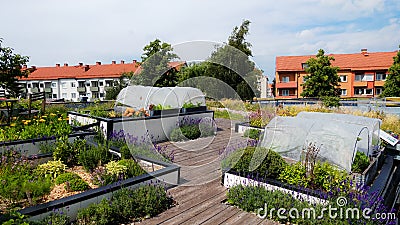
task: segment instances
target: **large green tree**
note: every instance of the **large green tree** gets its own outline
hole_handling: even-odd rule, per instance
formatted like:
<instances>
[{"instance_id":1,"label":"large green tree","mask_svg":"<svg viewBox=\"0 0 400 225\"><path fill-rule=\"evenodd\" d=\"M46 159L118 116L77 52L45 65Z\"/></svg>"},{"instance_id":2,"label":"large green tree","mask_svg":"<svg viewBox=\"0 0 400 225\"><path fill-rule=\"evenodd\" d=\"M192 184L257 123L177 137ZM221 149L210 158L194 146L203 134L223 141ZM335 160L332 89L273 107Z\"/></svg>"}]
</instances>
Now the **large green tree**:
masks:
<instances>
[{"instance_id":1,"label":"large green tree","mask_svg":"<svg viewBox=\"0 0 400 225\"><path fill-rule=\"evenodd\" d=\"M334 56L326 56L324 50L320 49L317 54L315 58L311 58L306 62L307 66L304 71L310 75L305 76L306 80L302 85L304 89L300 96L307 97L313 97L318 98L322 100L326 106L339 106L340 94L339 83L340 79L337 73L340 67L333 67L330 62L334 60Z\"/></svg>"},{"instance_id":2,"label":"large green tree","mask_svg":"<svg viewBox=\"0 0 400 225\"><path fill-rule=\"evenodd\" d=\"M172 52L173 50L170 44L166 43L162 43L158 38L148 44L143 48L144 52L142 56L142 63L140 67L140 73L132 77L131 82L133 84L152 86L176 86L178 81L177 72L175 68L171 68L169 64L172 60L173 61L180 58Z\"/></svg>"},{"instance_id":3,"label":"large green tree","mask_svg":"<svg viewBox=\"0 0 400 225\"><path fill-rule=\"evenodd\" d=\"M208 62L206 73L210 76L223 81L235 90L243 100L251 100L255 97L257 88L257 76L259 73L255 68L255 64L251 61L249 57L252 56L251 45L250 43L246 41L246 37L249 33L250 20L244 20L240 26L234 28L230 36L229 36L227 45L217 48L215 52L213 52ZM223 92L221 97L229 97L227 96L223 96Z\"/></svg>"},{"instance_id":4,"label":"large green tree","mask_svg":"<svg viewBox=\"0 0 400 225\"><path fill-rule=\"evenodd\" d=\"M29 56L22 56L19 54L14 54L12 48L8 47L2 47L2 40L0 37L0 86L8 92L10 96L14 97L18 97L21 93L21 89L18 83L18 78L27 77L30 71L26 70L22 70L23 65L27 64L29 60Z\"/></svg>"},{"instance_id":5,"label":"large green tree","mask_svg":"<svg viewBox=\"0 0 400 225\"><path fill-rule=\"evenodd\" d=\"M397 54L393 59L394 60L392 65L388 70L388 76L386 80L384 85L384 89L381 95L383 97L400 97L400 51L398 51Z\"/></svg>"}]
</instances>

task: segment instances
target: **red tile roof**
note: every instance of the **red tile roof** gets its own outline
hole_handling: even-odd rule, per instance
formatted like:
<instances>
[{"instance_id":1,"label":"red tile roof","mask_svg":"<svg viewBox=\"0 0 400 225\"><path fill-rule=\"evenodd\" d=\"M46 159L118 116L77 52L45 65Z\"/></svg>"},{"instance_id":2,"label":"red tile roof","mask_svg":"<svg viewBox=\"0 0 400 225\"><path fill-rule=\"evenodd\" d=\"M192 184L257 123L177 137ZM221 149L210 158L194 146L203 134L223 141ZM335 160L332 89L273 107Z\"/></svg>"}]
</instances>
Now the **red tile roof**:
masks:
<instances>
[{"instance_id":1,"label":"red tile roof","mask_svg":"<svg viewBox=\"0 0 400 225\"><path fill-rule=\"evenodd\" d=\"M76 66L69 66L66 64L62 66L58 64L54 67L41 67L23 68L28 70L31 72L27 78L22 78L19 80L54 80L62 78L79 79L102 78L116 78L120 77L122 73L129 72L133 72L136 74L140 69L140 64L135 61L131 63L126 63L121 60L121 63L117 63L113 60L112 64L108 64L102 65L99 61L94 65L85 65L81 64ZM171 68L175 68L179 69L181 66L185 65L185 62L171 62L170 64Z\"/></svg>"},{"instance_id":2,"label":"red tile roof","mask_svg":"<svg viewBox=\"0 0 400 225\"><path fill-rule=\"evenodd\" d=\"M177 61L173 62L169 62L169 64L170 68L174 68L179 71L181 67L186 66L186 62L184 61ZM140 74L142 70L142 68L140 67L135 71L134 75Z\"/></svg>"},{"instance_id":3,"label":"red tile roof","mask_svg":"<svg viewBox=\"0 0 400 225\"><path fill-rule=\"evenodd\" d=\"M333 56L336 60L331 61L333 66L337 66L342 70L380 70L380 69L384 70L389 68L393 63L393 57L397 55L397 51L392 52L368 52L364 53L344 54L330 54L327 56ZM276 71L302 71L302 63L306 63L309 58L315 57L315 55L310 55L306 56L276 56Z\"/></svg>"},{"instance_id":4,"label":"red tile roof","mask_svg":"<svg viewBox=\"0 0 400 225\"><path fill-rule=\"evenodd\" d=\"M94 65L85 65L81 64L76 66L68 66L68 64L64 64L64 66L60 66L58 63L55 67L35 67L29 68L30 72L29 76L26 78L21 78L21 80L53 80L63 78L77 79L100 78L118 78L122 73L127 72L135 72L139 65L135 60L133 63L126 63L122 62L117 64L114 60L112 64L107 64L103 65L99 62Z\"/></svg>"}]
</instances>

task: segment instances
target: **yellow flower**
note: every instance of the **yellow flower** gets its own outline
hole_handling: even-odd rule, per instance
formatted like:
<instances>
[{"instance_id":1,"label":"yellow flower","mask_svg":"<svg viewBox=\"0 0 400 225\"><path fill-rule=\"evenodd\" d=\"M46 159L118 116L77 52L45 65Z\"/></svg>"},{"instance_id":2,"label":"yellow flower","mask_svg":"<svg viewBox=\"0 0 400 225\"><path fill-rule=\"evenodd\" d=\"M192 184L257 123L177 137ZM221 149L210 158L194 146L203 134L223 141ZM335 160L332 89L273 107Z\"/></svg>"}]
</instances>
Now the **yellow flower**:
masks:
<instances>
[{"instance_id":1,"label":"yellow flower","mask_svg":"<svg viewBox=\"0 0 400 225\"><path fill-rule=\"evenodd\" d=\"M56 116L56 114L52 113L50 113L50 116Z\"/></svg>"},{"instance_id":2,"label":"yellow flower","mask_svg":"<svg viewBox=\"0 0 400 225\"><path fill-rule=\"evenodd\" d=\"M41 119L40 118L39 122L45 122L47 120Z\"/></svg>"},{"instance_id":3,"label":"yellow flower","mask_svg":"<svg viewBox=\"0 0 400 225\"><path fill-rule=\"evenodd\" d=\"M42 118L47 118L47 116L45 115L43 115Z\"/></svg>"},{"instance_id":4,"label":"yellow flower","mask_svg":"<svg viewBox=\"0 0 400 225\"><path fill-rule=\"evenodd\" d=\"M28 123L26 122L22 123L25 125L28 125Z\"/></svg>"},{"instance_id":5,"label":"yellow flower","mask_svg":"<svg viewBox=\"0 0 400 225\"><path fill-rule=\"evenodd\" d=\"M26 120L27 123L30 123L32 121L30 120Z\"/></svg>"},{"instance_id":6,"label":"yellow flower","mask_svg":"<svg viewBox=\"0 0 400 225\"><path fill-rule=\"evenodd\" d=\"M10 126L13 127L17 125L15 123L11 123Z\"/></svg>"},{"instance_id":7,"label":"yellow flower","mask_svg":"<svg viewBox=\"0 0 400 225\"><path fill-rule=\"evenodd\" d=\"M16 120L17 118L18 117L13 117L13 120Z\"/></svg>"},{"instance_id":8,"label":"yellow flower","mask_svg":"<svg viewBox=\"0 0 400 225\"><path fill-rule=\"evenodd\" d=\"M62 121L63 119L62 118L58 118L58 121Z\"/></svg>"}]
</instances>

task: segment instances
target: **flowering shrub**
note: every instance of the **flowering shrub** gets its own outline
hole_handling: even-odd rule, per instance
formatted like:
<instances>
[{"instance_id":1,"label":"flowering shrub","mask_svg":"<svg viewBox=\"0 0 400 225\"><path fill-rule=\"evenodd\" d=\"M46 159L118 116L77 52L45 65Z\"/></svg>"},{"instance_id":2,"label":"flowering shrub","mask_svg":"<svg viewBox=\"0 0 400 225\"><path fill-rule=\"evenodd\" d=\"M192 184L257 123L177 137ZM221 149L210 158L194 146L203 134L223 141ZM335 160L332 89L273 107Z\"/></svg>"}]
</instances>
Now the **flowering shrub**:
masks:
<instances>
[{"instance_id":1,"label":"flowering shrub","mask_svg":"<svg viewBox=\"0 0 400 225\"><path fill-rule=\"evenodd\" d=\"M119 131L113 131L108 138L110 146L114 146L120 148L121 158L124 159L130 159L135 156L144 156L150 158L168 162L173 162L174 158L174 151L168 152L167 150L167 146L161 146L155 143L152 143L151 139L147 135L143 137L137 137L125 132L122 130Z\"/></svg>"},{"instance_id":2,"label":"flowering shrub","mask_svg":"<svg viewBox=\"0 0 400 225\"><path fill-rule=\"evenodd\" d=\"M60 116L52 113L50 114L28 120L18 120L15 122L11 123L10 127L0 128L0 142L20 140L24 140L37 138L50 137L56 137L69 134L72 132L72 128L68 123L68 118L64 115Z\"/></svg>"},{"instance_id":3,"label":"flowering shrub","mask_svg":"<svg viewBox=\"0 0 400 225\"><path fill-rule=\"evenodd\" d=\"M183 141L192 140L196 139L200 137L205 137L214 135L216 130L214 121L208 118L199 118L183 117L181 120L177 125L178 127L172 130L168 138L172 141Z\"/></svg>"}]
</instances>

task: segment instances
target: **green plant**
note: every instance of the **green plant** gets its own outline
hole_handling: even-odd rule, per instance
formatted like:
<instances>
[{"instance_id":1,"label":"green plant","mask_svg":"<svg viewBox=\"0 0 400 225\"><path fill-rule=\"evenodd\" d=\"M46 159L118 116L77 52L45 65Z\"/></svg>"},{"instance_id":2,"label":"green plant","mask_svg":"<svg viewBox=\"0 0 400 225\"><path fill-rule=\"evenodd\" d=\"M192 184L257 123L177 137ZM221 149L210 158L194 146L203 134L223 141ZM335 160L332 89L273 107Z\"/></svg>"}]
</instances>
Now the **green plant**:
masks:
<instances>
[{"instance_id":1,"label":"green plant","mask_svg":"<svg viewBox=\"0 0 400 225\"><path fill-rule=\"evenodd\" d=\"M172 106L168 105L164 105L164 106L160 104L156 104L158 105L153 105L152 110L165 110L172 109Z\"/></svg>"},{"instance_id":2,"label":"green plant","mask_svg":"<svg viewBox=\"0 0 400 225\"><path fill-rule=\"evenodd\" d=\"M291 165L287 165L283 171L279 175L278 179L288 184L295 185L299 185L304 187L308 187L310 183L310 179L307 176L306 168L299 162L296 163Z\"/></svg>"},{"instance_id":3,"label":"green plant","mask_svg":"<svg viewBox=\"0 0 400 225\"><path fill-rule=\"evenodd\" d=\"M46 176L44 177L50 176L51 178L55 178L59 175L63 173L67 167L66 165L61 162L61 160L55 160L53 161L49 161L46 163L38 165L35 171L40 176Z\"/></svg>"},{"instance_id":4,"label":"green plant","mask_svg":"<svg viewBox=\"0 0 400 225\"><path fill-rule=\"evenodd\" d=\"M183 108L191 108L200 107L201 103L199 101L197 104L193 104L190 100L189 102L185 102L182 107Z\"/></svg>"},{"instance_id":5,"label":"green plant","mask_svg":"<svg viewBox=\"0 0 400 225\"><path fill-rule=\"evenodd\" d=\"M3 225L29 225L29 223L27 219L27 216L20 213L18 212L12 211L4 215L1 215L0 213L0 221L2 224Z\"/></svg>"},{"instance_id":6,"label":"green plant","mask_svg":"<svg viewBox=\"0 0 400 225\"><path fill-rule=\"evenodd\" d=\"M82 209L79 210L77 216L77 223L81 225L90 225L94 224L103 225L107 225L112 224L115 219L118 218L114 213L112 207L110 203L107 199L102 199L100 203L96 204L93 204L89 205L89 207Z\"/></svg>"},{"instance_id":7,"label":"green plant","mask_svg":"<svg viewBox=\"0 0 400 225\"><path fill-rule=\"evenodd\" d=\"M369 160L368 156L365 153L358 151L357 152L352 165L352 172L359 173L363 173L367 168L369 165Z\"/></svg>"},{"instance_id":8,"label":"green plant","mask_svg":"<svg viewBox=\"0 0 400 225\"><path fill-rule=\"evenodd\" d=\"M77 191L84 191L90 188L90 187L86 181L85 181L80 177L76 178L75 178L66 182L64 187L65 187L66 190Z\"/></svg>"},{"instance_id":9,"label":"green plant","mask_svg":"<svg viewBox=\"0 0 400 225\"><path fill-rule=\"evenodd\" d=\"M280 155L272 150L270 150L263 148L251 147L247 147L243 149L239 149L232 153L226 158L223 160L221 165L224 170L231 168L235 171L242 173L250 173L257 174L261 177L277 178L282 170L286 167L287 164ZM252 162L258 165L256 168L250 168L255 164L251 164L252 159L257 160ZM268 152L265 156L265 152ZM261 160L263 161L256 161Z\"/></svg>"},{"instance_id":10,"label":"green plant","mask_svg":"<svg viewBox=\"0 0 400 225\"><path fill-rule=\"evenodd\" d=\"M105 165L107 173L109 174L117 177L126 173L127 169L128 168L124 165L117 163L119 162L113 161L111 161Z\"/></svg>"},{"instance_id":11,"label":"green plant","mask_svg":"<svg viewBox=\"0 0 400 225\"><path fill-rule=\"evenodd\" d=\"M321 188L326 191L335 191L336 188L344 189L345 187L345 181L347 177L347 173L336 168L327 162L317 162L314 167L313 174L313 182L317 187Z\"/></svg>"},{"instance_id":12,"label":"green plant","mask_svg":"<svg viewBox=\"0 0 400 225\"><path fill-rule=\"evenodd\" d=\"M112 154L108 151L108 147L105 145L99 145L97 146L91 146L85 150L80 152L78 161L87 171L91 171L98 166L107 163L112 159Z\"/></svg>"},{"instance_id":13,"label":"green plant","mask_svg":"<svg viewBox=\"0 0 400 225\"><path fill-rule=\"evenodd\" d=\"M58 212L53 212L51 213L38 223L38 224L45 225L69 225L71 222L71 220L69 216L65 214L61 211L60 212L56 211Z\"/></svg>"},{"instance_id":14,"label":"green plant","mask_svg":"<svg viewBox=\"0 0 400 225\"><path fill-rule=\"evenodd\" d=\"M60 160L66 164L69 165L77 164L76 163L78 160L79 155L81 151L84 152L86 148L86 140L84 139L75 139L71 144L69 141L67 136L63 136L58 138L56 143L56 147L53 152L53 158L56 160Z\"/></svg>"},{"instance_id":15,"label":"green plant","mask_svg":"<svg viewBox=\"0 0 400 225\"><path fill-rule=\"evenodd\" d=\"M61 174L56 178L55 183L58 185L66 182L71 180L80 178L80 176L78 174L70 172L66 172L66 173Z\"/></svg>"},{"instance_id":16,"label":"green plant","mask_svg":"<svg viewBox=\"0 0 400 225\"><path fill-rule=\"evenodd\" d=\"M44 154L45 153L52 153L55 148L56 148L56 144L54 142L50 142L46 141L47 142L43 142L39 144L39 147L40 153Z\"/></svg>"},{"instance_id":17,"label":"green plant","mask_svg":"<svg viewBox=\"0 0 400 225\"><path fill-rule=\"evenodd\" d=\"M128 178L138 176L146 173L146 172L135 160L131 159L123 159L117 162L119 163L117 164L125 166L127 168L125 173Z\"/></svg>"},{"instance_id":18,"label":"green plant","mask_svg":"<svg viewBox=\"0 0 400 225\"><path fill-rule=\"evenodd\" d=\"M248 129L244 132L243 136L246 137L248 137L252 139L259 140L259 137L261 133L261 131L257 129Z\"/></svg>"}]
</instances>

